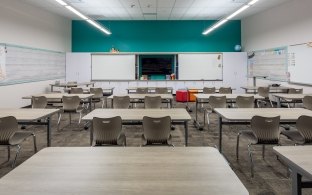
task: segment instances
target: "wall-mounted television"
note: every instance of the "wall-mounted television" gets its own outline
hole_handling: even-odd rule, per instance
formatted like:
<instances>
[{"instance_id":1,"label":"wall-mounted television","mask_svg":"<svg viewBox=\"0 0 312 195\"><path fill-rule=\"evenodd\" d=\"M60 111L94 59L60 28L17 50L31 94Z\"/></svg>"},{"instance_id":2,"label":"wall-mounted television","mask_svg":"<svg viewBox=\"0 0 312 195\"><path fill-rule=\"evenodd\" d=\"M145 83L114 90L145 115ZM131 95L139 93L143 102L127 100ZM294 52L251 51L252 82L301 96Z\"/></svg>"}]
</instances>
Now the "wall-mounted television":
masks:
<instances>
[{"instance_id":1,"label":"wall-mounted television","mask_svg":"<svg viewBox=\"0 0 312 195\"><path fill-rule=\"evenodd\" d=\"M174 56L172 55L162 55L156 56L150 55L146 56L142 55L143 56L140 56L140 70L141 75L169 75L173 73L174 73Z\"/></svg>"}]
</instances>

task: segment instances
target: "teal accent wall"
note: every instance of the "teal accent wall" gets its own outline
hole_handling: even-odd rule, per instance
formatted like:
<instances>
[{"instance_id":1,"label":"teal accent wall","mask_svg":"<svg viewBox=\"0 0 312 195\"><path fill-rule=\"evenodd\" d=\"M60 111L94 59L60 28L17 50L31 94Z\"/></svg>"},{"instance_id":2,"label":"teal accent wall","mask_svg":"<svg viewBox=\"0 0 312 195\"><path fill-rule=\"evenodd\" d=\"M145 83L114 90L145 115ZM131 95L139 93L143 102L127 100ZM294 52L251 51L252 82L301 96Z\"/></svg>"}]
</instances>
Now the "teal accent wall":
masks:
<instances>
[{"instance_id":1,"label":"teal accent wall","mask_svg":"<svg viewBox=\"0 0 312 195\"><path fill-rule=\"evenodd\" d=\"M235 51L234 46L241 43L241 22L237 20L230 21L225 24L208 35L202 35L203 30L215 22L215 21L207 20L209 21L98 21L111 30L112 34L110 35L106 35L92 26L88 23L84 21L72 21L72 52L109 52L112 47L116 48L121 52L231 52Z\"/></svg>"}]
</instances>

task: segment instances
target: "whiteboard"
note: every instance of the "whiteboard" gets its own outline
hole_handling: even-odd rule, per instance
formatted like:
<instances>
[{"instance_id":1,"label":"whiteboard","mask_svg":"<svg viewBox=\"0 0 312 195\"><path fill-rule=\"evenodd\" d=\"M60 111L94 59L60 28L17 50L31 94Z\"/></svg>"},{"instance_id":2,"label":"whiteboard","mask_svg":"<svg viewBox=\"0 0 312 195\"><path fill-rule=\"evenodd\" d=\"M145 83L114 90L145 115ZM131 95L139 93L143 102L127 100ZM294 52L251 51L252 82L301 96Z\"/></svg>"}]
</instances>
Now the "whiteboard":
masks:
<instances>
[{"instance_id":1,"label":"whiteboard","mask_svg":"<svg viewBox=\"0 0 312 195\"><path fill-rule=\"evenodd\" d=\"M307 84L312 84L312 47L311 47L306 44L300 44L302 45L290 46L288 47L289 57L289 64L288 68L289 76L289 81L294 83Z\"/></svg>"},{"instance_id":2,"label":"whiteboard","mask_svg":"<svg viewBox=\"0 0 312 195\"><path fill-rule=\"evenodd\" d=\"M34 48L32 48L21 46L5 44L0 44L0 85L9 85L13 84L40 81L58 79L65 79L65 53Z\"/></svg>"},{"instance_id":3,"label":"whiteboard","mask_svg":"<svg viewBox=\"0 0 312 195\"><path fill-rule=\"evenodd\" d=\"M135 55L111 54L92 54L91 77L92 80L135 80Z\"/></svg>"},{"instance_id":4,"label":"whiteboard","mask_svg":"<svg viewBox=\"0 0 312 195\"><path fill-rule=\"evenodd\" d=\"M222 53L211 53L209 54L178 54L178 79L181 80L222 80L223 62Z\"/></svg>"}]
</instances>

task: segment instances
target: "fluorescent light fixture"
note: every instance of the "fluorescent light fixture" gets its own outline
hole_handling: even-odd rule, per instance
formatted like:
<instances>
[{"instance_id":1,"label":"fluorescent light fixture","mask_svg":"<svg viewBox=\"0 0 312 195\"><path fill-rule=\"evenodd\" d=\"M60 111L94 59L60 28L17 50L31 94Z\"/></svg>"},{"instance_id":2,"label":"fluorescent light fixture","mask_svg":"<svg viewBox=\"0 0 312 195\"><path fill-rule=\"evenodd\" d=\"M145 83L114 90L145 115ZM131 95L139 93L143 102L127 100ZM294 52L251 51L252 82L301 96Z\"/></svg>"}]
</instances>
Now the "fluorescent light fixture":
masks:
<instances>
[{"instance_id":1,"label":"fluorescent light fixture","mask_svg":"<svg viewBox=\"0 0 312 195\"><path fill-rule=\"evenodd\" d=\"M201 34L206 35L211 32L215 29L219 27L223 24L225 23L229 20L245 10L253 5L260 0L251 0L250 2L241 7L233 13L226 17L222 19L205 30L203 30L205 31Z\"/></svg>"},{"instance_id":2,"label":"fluorescent light fixture","mask_svg":"<svg viewBox=\"0 0 312 195\"><path fill-rule=\"evenodd\" d=\"M111 32L99 24L92 20L88 19L89 20L85 20L89 23L103 32L109 35L111 34Z\"/></svg>"},{"instance_id":3,"label":"fluorescent light fixture","mask_svg":"<svg viewBox=\"0 0 312 195\"><path fill-rule=\"evenodd\" d=\"M80 17L85 20L89 19L88 18L78 11L72 7L67 5L66 7L65 5L66 8L74 13Z\"/></svg>"},{"instance_id":4,"label":"fluorescent light fixture","mask_svg":"<svg viewBox=\"0 0 312 195\"><path fill-rule=\"evenodd\" d=\"M62 0L54 0L63 6L66 6L68 4Z\"/></svg>"}]
</instances>

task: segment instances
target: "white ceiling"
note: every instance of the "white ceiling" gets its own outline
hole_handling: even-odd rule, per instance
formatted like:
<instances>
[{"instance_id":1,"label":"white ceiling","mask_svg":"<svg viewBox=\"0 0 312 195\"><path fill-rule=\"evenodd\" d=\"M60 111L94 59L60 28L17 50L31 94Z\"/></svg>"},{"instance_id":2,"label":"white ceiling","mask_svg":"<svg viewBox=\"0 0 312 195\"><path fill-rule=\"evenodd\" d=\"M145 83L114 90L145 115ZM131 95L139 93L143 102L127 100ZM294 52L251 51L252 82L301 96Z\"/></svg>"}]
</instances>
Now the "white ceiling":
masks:
<instances>
[{"instance_id":1,"label":"white ceiling","mask_svg":"<svg viewBox=\"0 0 312 195\"><path fill-rule=\"evenodd\" d=\"M220 19L234 11L250 0L64 0L68 3L84 14L95 20L211 20ZM53 0L20 0L33 5L45 9L51 12L74 20L81 19ZM238 15L235 19L241 19L273 7L290 0L260 0L259 2L244 12Z\"/></svg>"}]
</instances>

